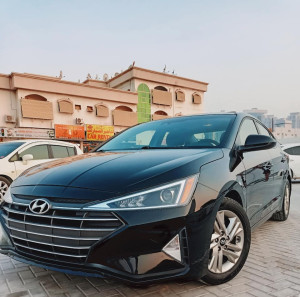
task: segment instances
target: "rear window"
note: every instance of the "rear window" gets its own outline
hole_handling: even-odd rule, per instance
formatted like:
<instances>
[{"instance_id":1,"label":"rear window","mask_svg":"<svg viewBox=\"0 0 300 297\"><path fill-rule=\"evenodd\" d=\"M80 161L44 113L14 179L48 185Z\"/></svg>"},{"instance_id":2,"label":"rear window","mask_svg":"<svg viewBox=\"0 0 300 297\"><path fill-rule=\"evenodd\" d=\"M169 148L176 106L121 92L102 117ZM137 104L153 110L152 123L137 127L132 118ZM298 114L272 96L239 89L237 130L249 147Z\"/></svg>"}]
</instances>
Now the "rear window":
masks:
<instances>
[{"instance_id":1,"label":"rear window","mask_svg":"<svg viewBox=\"0 0 300 297\"><path fill-rule=\"evenodd\" d=\"M67 147L64 146L52 145L51 146L53 154L53 158L64 158L69 156L68 150Z\"/></svg>"},{"instance_id":2,"label":"rear window","mask_svg":"<svg viewBox=\"0 0 300 297\"><path fill-rule=\"evenodd\" d=\"M75 148L73 147L67 147L67 148L69 155L69 156L73 156L76 155Z\"/></svg>"},{"instance_id":3,"label":"rear window","mask_svg":"<svg viewBox=\"0 0 300 297\"><path fill-rule=\"evenodd\" d=\"M6 143L0 143L0 159L2 159L4 158L18 148L25 143L23 142L8 142Z\"/></svg>"}]
</instances>

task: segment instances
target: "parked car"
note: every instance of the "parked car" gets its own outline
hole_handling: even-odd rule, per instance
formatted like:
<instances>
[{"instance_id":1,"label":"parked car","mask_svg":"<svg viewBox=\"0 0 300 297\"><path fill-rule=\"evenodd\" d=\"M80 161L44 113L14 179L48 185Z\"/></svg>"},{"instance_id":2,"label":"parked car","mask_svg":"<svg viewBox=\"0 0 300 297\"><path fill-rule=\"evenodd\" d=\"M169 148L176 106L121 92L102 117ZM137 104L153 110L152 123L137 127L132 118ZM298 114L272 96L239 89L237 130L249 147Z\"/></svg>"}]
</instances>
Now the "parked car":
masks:
<instances>
[{"instance_id":1,"label":"parked car","mask_svg":"<svg viewBox=\"0 0 300 297\"><path fill-rule=\"evenodd\" d=\"M77 145L65 142L50 140L19 140L0 143L0 202L13 180L17 178L23 171L38 164L44 163L57 158L62 158L82 154L82 152Z\"/></svg>"},{"instance_id":2,"label":"parked car","mask_svg":"<svg viewBox=\"0 0 300 297\"><path fill-rule=\"evenodd\" d=\"M288 159L273 136L262 123L249 115L238 113L219 114L179 117L141 124L128 129L108 141L91 153L40 165L28 170L15 180L4 198L0 211L0 252L21 261L49 269L89 276L112 277L139 284L178 277L189 277L211 284L219 284L230 280L241 270L247 258L251 240L251 230L271 218L278 221L285 221L289 216L291 181Z\"/></svg>"},{"instance_id":3,"label":"parked car","mask_svg":"<svg viewBox=\"0 0 300 297\"><path fill-rule=\"evenodd\" d=\"M291 143L293 144L288 144L282 145L282 149L289 155L290 162L290 166L292 178L293 179L295 180L300 179L300 143Z\"/></svg>"}]
</instances>

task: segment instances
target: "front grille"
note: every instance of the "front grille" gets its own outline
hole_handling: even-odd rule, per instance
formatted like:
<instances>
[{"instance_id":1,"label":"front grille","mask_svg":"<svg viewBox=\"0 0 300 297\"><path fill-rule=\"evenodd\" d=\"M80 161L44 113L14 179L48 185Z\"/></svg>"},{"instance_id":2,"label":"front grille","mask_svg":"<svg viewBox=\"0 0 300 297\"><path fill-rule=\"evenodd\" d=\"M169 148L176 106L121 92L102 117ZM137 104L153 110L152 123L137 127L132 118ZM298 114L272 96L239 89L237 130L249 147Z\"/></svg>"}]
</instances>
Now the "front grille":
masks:
<instances>
[{"instance_id":1,"label":"front grille","mask_svg":"<svg viewBox=\"0 0 300 297\"><path fill-rule=\"evenodd\" d=\"M122 226L124 224L113 213L100 211L83 211L79 209L51 209L45 214L35 214L30 211L28 205L12 204L4 203L2 207L6 226L9 228L12 239L18 252L27 256L73 263L84 263L92 245L106 237Z\"/></svg>"}]
</instances>

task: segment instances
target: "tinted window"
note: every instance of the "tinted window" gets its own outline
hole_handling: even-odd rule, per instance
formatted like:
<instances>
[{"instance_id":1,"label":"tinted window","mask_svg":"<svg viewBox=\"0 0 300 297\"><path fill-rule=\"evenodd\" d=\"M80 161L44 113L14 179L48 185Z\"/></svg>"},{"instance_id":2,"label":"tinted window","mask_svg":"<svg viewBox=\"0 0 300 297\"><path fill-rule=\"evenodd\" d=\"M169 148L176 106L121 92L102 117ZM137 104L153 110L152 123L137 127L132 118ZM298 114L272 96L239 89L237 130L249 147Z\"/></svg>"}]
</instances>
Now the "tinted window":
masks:
<instances>
[{"instance_id":1,"label":"tinted window","mask_svg":"<svg viewBox=\"0 0 300 297\"><path fill-rule=\"evenodd\" d=\"M21 158L25 155L29 154L33 155L33 160L36 160L49 159L48 149L47 145L39 145L31 147L20 153L19 154L20 158Z\"/></svg>"},{"instance_id":2,"label":"tinted window","mask_svg":"<svg viewBox=\"0 0 300 297\"><path fill-rule=\"evenodd\" d=\"M73 156L76 155L76 152L74 147L67 147L67 148L69 155L69 156Z\"/></svg>"},{"instance_id":3,"label":"tinted window","mask_svg":"<svg viewBox=\"0 0 300 297\"><path fill-rule=\"evenodd\" d=\"M300 146L294 146L296 147L293 147L283 150L290 155L300 155Z\"/></svg>"},{"instance_id":4,"label":"tinted window","mask_svg":"<svg viewBox=\"0 0 300 297\"><path fill-rule=\"evenodd\" d=\"M294 155L300 155L300 146L294 147L294 148L293 152L294 150Z\"/></svg>"},{"instance_id":5,"label":"tinted window","mask_svg":"<svg viewBox=\"0 0 300 297\"><path fill-rule=\"evenodd\" d=\"M292 155L294 155L293 148L289 148L284 150L287 154Z\"/></svg>"},{"instance_id":6,"label":"tinted window","mask_svg":"<svg viewBox=\"0 0 300 297\"><path fill-rule=\"evenodd\" d=\"M268 130L260 124L261 123L256 122L259 132L259 134L271 137L271 136Z\"/></svg>"},{"instance_id":7,"label":"tinted window","mask_svg":"<svg viewBox=\"0 0 300 297\"><path fill-rule=\"evenodd\" d=\"M0 143L0 159L2 159L11 153L16 149L25 143L23 142L8 142L6 143Z\"/></svg>"},{"instance_id":8,"label":"tinted window","mask_svg":"<svg viewBox=\"0 0 300 297\"><path fill-rule=\"evenodd\" d=\"M114 150L132 150L150 148L189 148L222 147L223 135L230 130L231 125L236 116L227 114L229 115L210 115L175 118L168 120L150 122L133 127L125 131L109 141L97 150L111 151Z\"/></svg>"},{"instance_id":9,"label":"tinted window","mask_svg":"<svg viewBox=\"0 0 300 297\"><path fill-rule=\"evenodd\" d=\"M64 158L69 156L69 154L67 148L68 147L63 146L53 145L51 146L53 154L53 158Z\"/></svg>"},{"instance_id":10,"label":"tinted window","mask_svg":"<svg viewBox=\"0 0 300 297\"><path fill-rule=\"evenodd\" d=\"M243 122L240 128L236 141L236 145L245 145L245 142L248 136L253 134L258 135L258 133L255 125L253 121L253 120L246 118Z\"/></svg>"}]
</instances>

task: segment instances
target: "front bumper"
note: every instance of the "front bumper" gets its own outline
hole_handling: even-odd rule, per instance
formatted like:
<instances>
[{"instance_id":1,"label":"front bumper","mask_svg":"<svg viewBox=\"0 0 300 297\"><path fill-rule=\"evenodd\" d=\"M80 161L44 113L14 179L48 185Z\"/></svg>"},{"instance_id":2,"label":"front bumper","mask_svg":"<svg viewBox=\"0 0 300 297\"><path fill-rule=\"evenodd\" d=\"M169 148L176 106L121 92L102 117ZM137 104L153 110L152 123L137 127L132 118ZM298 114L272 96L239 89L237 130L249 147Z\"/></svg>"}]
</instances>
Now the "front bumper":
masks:
<instances>
[{"instance_id":1,"label":"front bumper","mask_svg":"<svg viewBox=\"0 0 300 297\"><path fill-rule=\"evenodd\" d=\"M120 211L113 214L122 222L120 226L90 246L85 257L78 259L63 255L66 249L61 251L58 247L47 244L48 251L40 252L40 247L44 248L44 244L38 246L37 242L42 237L36 235L37 225L33 230L29 222L25 224L22 232L28 237L27 248L23 241L19 239L22 234L15 230L21 228L15 221L17 214L8 213L7 209L8 205L0 210L0 216L3 240L5 236L11 239L2 245L0 240L0 252L25 263L63 272L86 276L111 277L134 283L145 283L179 277L187 275L198 278L204 275L206 271L210 239L214 218L215 204L211 204L195 212L193 203L184 208L180 207L171 209L137 211ZM179 233L181 250L181 262L163 252L163 247ZM52 229L51 233L62 232L56 234L63 234L64 230ZM81 242L79 238L78 243L81 249ZM84 253L80 250L79 255ZM52 241L56 240L53 236Z\"/></svg>"}]
</instances>

